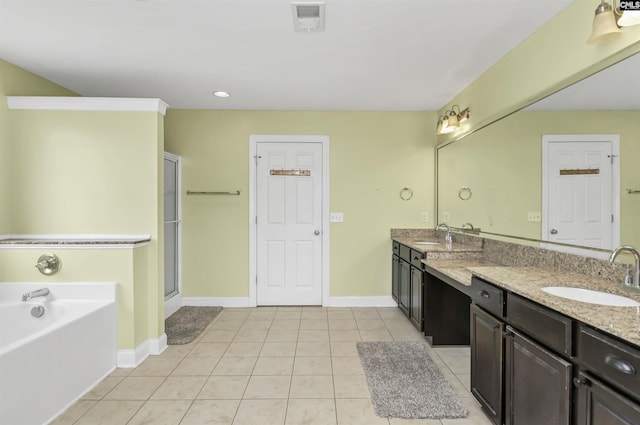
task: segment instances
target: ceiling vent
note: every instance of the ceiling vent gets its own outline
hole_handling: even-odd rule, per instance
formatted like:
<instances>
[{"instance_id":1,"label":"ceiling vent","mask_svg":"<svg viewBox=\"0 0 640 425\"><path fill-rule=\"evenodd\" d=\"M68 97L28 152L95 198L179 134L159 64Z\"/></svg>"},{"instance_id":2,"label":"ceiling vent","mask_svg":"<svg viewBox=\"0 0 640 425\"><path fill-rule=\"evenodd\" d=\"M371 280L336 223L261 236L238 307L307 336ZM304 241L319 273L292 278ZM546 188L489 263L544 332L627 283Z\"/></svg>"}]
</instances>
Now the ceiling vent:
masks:
<instances>
[{"instance_id":1,"label":"ceiling vent","mask_svg":"<svg viewBox=\"0 0 640 425\"><path fill-rule=\"evenodd\" d=\"M294 23L294 30L298 32L317 32L324 31L325 21L325 2L305 2L303 3L291 3Z\"/></svg>"}]
</instances>

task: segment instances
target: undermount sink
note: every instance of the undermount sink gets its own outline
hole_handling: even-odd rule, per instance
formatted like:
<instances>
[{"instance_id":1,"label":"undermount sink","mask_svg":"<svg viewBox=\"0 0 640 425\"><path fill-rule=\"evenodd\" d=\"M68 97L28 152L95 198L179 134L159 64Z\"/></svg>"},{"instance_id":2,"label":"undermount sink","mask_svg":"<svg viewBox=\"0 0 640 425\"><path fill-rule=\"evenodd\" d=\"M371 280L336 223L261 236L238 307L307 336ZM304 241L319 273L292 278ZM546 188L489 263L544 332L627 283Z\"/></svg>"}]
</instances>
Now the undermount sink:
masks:
<instances>
[{"instance_id":1,"label":"undermount sink","mask_svg":"<svg viewBox=\"0 0 640 425\"><path fill-rule=\"evenodd\" d=\"M425 241L417 241L419 242L414 242L414 244L419 245L437 245L441 244L439 242Z\"/></svg>"},{"instance_id":2,"label":"undermount sink","mask_svg":"<svg viewBox=\"0 0 640 425\"><path fill-rule=\"evenodd\" d=\"M556 296L573 300L587 303L611 306L630 307L636 307L640 306L640 303L630 298L604 292L585 289L572 287L543 287L542 290L543 291Z\"/></svg>"}]
</instances>

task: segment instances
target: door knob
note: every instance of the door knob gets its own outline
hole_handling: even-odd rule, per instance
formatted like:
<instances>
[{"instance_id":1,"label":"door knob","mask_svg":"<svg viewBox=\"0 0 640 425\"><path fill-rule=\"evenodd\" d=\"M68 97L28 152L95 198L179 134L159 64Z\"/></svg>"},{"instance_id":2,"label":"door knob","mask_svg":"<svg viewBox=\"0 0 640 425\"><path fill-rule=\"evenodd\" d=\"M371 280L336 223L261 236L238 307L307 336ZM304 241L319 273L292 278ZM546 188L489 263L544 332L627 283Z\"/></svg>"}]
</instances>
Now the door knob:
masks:
<instances>
[{"instance_id":1,"label":"door knob","mask_svg":"<svg viewBox=\"0 0 640 425\"><path fill-rule=\"evenodd\" d=\"M315 230L314 233L315 236L320 235L320 230Z\"/></svg>"},{"instance_id":2,"label":"door knob","mask_svg":"<svg viewBox=\"0 0 640 425\"><path fill-rule=\"evenodd\" d=\"M556 229L552 229L551 228L550 233L554 235L558 233L558 230Z\"/></svg>"}]
</instances>

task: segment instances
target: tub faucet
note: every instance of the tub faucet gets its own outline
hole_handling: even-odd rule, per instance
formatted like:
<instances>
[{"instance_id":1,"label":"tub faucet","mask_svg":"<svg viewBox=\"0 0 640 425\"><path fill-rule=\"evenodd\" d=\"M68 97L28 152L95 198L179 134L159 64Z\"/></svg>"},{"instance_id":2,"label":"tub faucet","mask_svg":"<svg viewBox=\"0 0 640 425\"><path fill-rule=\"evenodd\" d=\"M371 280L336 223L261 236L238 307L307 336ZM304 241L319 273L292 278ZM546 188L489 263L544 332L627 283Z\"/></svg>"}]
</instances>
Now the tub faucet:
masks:
<instances>
[{"instance_id":1,"label":"tub faucet","mask_svg":"<svg viewBox=\"0 0 640 425\"><path fill-rule=\"evenodd\" d=\"M630 253L634 256L635 260L635 268L632 274L630 269L627 270L627 274L625 277L624 285L636 289L640 289L640 253L633 247L628 245L624 245L615 249L612 253L609 259L609 263L613 264L615 259L619 253L624 252Z\"/></svg>"},{"instance_id":2,"label":"tub faucet","mask_svg":"<svg viewBox=\"0 0 640 425\"><path fill-rule=\"evenodd\" d=\"M435 231L440 230L441 227L445 227L446 229L445 241L449 244L452 242L452 238L450 228L446 223L441 223L436 226Z\"/></svg>"},{"instance_id":3,"label":"tub faucet","mask_svg":"<svg viewBox=\"0 0 640 425\"><path fill-rule=\"evenodd\" d=\"M22 300L23 302L28 301L35 297L39 297L48 295L50 292L48 288L42 288L40 289L28 292L22 295Z\"/></svg>"}]
</instances>

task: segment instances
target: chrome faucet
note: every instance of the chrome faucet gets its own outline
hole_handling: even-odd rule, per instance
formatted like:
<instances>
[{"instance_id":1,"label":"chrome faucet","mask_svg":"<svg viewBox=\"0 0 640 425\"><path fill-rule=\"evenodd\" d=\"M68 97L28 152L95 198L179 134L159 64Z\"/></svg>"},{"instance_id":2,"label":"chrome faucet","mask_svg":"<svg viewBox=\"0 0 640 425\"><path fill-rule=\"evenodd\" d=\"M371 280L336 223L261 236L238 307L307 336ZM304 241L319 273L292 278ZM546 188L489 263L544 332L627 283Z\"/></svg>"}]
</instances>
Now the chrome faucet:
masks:
<instances>
[{"instance_id":1,"label":"chrome faucet","mask_svg":"<svg viewBox=\"0 0 640 425\"><path fill-rule=\"evenodd\" d=\"M48 288L42 288L40 289L28 292L22 295L22 300L23 302L30 301L32 298L37 297L42 297L48 295L50 292Z\"/></svg>"},{"instance_id":2,"label":"chrome faucet","mask_svg":"<svg viewBox=\"0 0 640 425\"><path fill-rule=\"evenodd\" d=\"M461 230L463 230L468 226L470 230L474 230L474 227L472 223L468 222L463 224L462 223Z\"/></svg>"},{"instance_id":3,"label":"chrome faucet","mask_svg":"<svg viewBox=\"0 0 640 425\"><path fill-rule=\"evenodd\" d=\"M624 245L615 249L612 253L609 259L609 263L613 264L617 256L622 252L626 252L630 253L634 256L635 260L635 268L632 274L630 267L627 271L625 278L624 285L636 289L640 289L640 253L633 247L628 245Z\"/></svg>"},{"instance_id":4,"label":"chrome faucet","mask_svg":"<svg viewBox=\"0 0 640 425\"><path fill-rule=\"evenodd\" d=\"M445 236L445 241L449 244L453 243L452 242L452 238L450 228L446 223L441 223L437 225L435 229L436 231L440 230L441 227L445 227L447 232Z\"/></svg>"}]
</instances>

